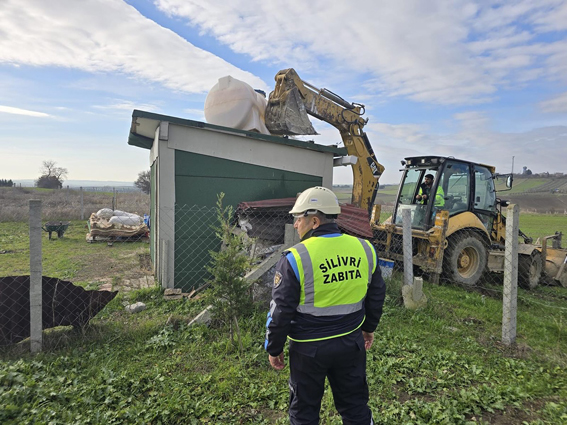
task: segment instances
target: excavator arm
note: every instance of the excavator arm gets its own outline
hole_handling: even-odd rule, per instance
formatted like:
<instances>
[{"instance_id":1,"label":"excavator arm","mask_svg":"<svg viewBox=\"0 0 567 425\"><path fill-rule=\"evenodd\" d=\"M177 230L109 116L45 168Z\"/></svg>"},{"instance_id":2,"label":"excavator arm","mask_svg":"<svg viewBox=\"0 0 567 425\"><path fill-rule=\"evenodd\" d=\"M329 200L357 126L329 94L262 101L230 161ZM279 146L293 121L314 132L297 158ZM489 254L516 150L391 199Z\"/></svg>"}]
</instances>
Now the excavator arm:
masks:
<instances>
[{"instance_id":1,"label":"excavator arm","mask_svg":"<svg viewBox=\"0 0 567 425\"><path fill-rule=\"evenodd\" d=\"M352 204L371 212L378 188L379 179L385 168L377 160L371 145L363 128L368 121L362 118L364 111L364 105L348 102L339 96L326 89L319 89L301 80L295 70L290 68L279 72L275 77L276 83L274 91L270 94L265 115L266 126L272 134L289 135L302 135L317 134L313 128L307 114L326 122L338 129L348 154L357 158L356 164L352 164L353 178Z\"/></svg>"}]
</instances>

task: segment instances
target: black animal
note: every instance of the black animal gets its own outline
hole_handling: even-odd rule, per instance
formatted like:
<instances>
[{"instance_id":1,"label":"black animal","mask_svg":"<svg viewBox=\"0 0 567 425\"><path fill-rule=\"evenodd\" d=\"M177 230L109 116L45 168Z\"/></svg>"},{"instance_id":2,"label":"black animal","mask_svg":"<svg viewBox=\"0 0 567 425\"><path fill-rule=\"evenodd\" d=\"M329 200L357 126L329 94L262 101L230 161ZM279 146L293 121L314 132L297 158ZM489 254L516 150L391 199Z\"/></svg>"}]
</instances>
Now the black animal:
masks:
<instances>
[{"instance_id":1,"label":"black animal","mask_svg":"<svg viewBox=\"0 0 567 425\"><path fill-rule=\"evenodd\" d=\"M111 292L107 291L89 291L68 281L64 281L57 278L42 276L42 317L43 329L59 326L71 325L76 328L83 327L115 297L118 291ZM0 345L6 345L18 342L30 336L30 276L12 276L0 278Z\"/></svg>"}]
</instances>

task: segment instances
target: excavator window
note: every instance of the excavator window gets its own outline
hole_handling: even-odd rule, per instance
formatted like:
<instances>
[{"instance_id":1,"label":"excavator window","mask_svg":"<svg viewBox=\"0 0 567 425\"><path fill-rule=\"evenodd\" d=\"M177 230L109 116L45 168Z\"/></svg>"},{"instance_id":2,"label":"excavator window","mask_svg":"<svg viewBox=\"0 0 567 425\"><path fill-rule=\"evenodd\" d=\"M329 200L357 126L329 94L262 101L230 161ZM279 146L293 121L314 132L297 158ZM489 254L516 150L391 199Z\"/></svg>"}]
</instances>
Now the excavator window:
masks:
<instances>
[{"instance_id":1,"label":"excavator window","mask_svg":"<svg viewBox=\"0 0 567 425\"><path fill-rule=\"evenodd\" d=\"M411 210L412 228L424 229L428 223L427 217L428 205L427 201L418 199L418 195L422 195L424 190L421 185L424 185L425 176L430 174L434 176L438 173L436 169L429 169L415 168L406 170L399 194L394 223L398 225L402 225L403 210L407 209ZM437 206L438 200L433 192L428 194ZM435 208L430 208L431 214L434 214ZM442 199L441 203L445 202Z\"/></svg>"},{"instance_id":2,"label":"excavator window","mask_svg":"<svg viewBox=\"0 0 567 425\"><path fill-rule=\"evenodd\" d=\"M470 190L470 168L468 164L449 160L444 170L440 180L445 192L445 209L449 210L450 216L452 216L468 210L469 206Z\"/></svg>"},{"instance_id":3,"label":"excavator window","mask_svg":"<svg viewBox=\"0 0 567 425\"><path fill-rule=\"evenodd\" d=\"M474 166L475 184L474 209L477 216L481 220L488 232L492 232L493 222L497 212L496 201L496 194L492 172L484 167L477 165Z\"/></svg>"},{"instance_id":4,"label":"excavator window","mask_svg":"<svg viewBox=\"0 0 567 425\"><path fill-rule=\"evenodd\" d=\"M475 193L474 208L477 210L482 210L491 212L495 212L496 208L496 195L492 173L487 168L476 165L474 166L475 176Z\"/></svg>"}]
</instances>

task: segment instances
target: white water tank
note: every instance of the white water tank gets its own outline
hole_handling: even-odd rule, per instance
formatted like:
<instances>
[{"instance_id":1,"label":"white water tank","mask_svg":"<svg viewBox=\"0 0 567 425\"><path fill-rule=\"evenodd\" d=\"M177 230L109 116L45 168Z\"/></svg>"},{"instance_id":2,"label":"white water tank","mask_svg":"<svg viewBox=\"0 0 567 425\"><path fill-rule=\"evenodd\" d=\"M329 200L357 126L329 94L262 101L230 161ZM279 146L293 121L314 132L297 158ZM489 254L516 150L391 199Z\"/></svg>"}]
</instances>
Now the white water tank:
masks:
<instances>
[{"instance_id":1,"label":"white water tank","mask_svg":"<svg viewBox=\"0 0 567 425\"><path fill-rule=\"evenodd\" d=\"M267 103L266 97L255 91L251 86L244 82L236 79L230 76L226 76L219 79L217 84L210 90L205 101L204 110L206 121L212 124L244 130L251 131L256 131L260 133L269 135L270 133L265 126L264 115Z\"/></svg>"}]
</instances>

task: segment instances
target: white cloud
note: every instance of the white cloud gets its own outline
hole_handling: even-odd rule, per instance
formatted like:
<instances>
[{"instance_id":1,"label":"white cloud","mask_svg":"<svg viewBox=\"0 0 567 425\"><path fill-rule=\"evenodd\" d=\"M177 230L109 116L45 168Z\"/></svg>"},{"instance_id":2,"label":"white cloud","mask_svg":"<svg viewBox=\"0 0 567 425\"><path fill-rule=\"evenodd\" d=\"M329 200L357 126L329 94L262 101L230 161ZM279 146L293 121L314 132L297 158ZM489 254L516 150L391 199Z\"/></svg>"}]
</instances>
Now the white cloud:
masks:
<instances>
[{"instance_id":1,"label":"white cloud","mask_svg":"<svg viewBox=\"0 0 567 425\"><path fill-rule=\"evenodd\" d=\"M446 134L437 133L423 126L412 124L393 125L378 123L365 127L377 158L387 168L380 183L397 183L400 178L400 160L411 156L430 155L451 156L468 161L494 165L500 173L510 172L512 156L515 156L516 162L527 165L533 172L556 171L567 171L564 160L567 156L567 126L544 127L520 133L509 133L490 130L488 118L480 112L473 111L454 115L455 126L461 127L458 131ZM352 181L351 175L345 170L336 170L335 183L347 183Z\"/></svg>"},{"instance_id":2,"label":"white cloud","mask_svg":"<svg viewBox=\"0 0 567 425\"><path fill-rule=\"evenodd\" d=\"M138 103L132 101L122 100L117 100L107 105L94 105L93 108L100 109L107 110L105 109L124 110L131 111L134 109L138 109L153 112L157 112L160 110L159 107L152 104Z\"/></svg>"},{"instance_id":3,"label":"white cloud","mask_svg":"<svg viewBox=\"0 0 567 425\"><path fill-rule=\"evenodd\" d=\"M193 45L178 35L146 18L131 6L120 0L60 0L47 2L42 0L3 0L0 15L2 30L0 34L0 63L20 65L74 68L90 72L120 72L139 79L157 82L171 89L187 92L204 93L214 85L218 78L229 74L256 87L266 88L266 84L259 78L232 65L220 58Z\"/></svg>"},{"instance_id":4,"label":"white cloud","mask_svg":"<svg viewBox=\"0 0 567 425\"><path fill-rule=\"evenodd\" d=\"M195 109L187 108L182 111L188 114L188 118L194 120L205 121L205 117L204 112L202 109Z\"/></svg>"},{"instance_id":5,"label":"white cloud","mask_svg":"<svg viewBox=\"0 0 567 425\"><path fill-rule=\"evenodd\" d=\"M40 117L44 118L46 117L50 117L52 116L46 113L28 110L14 107L0 105L0 113L5 113L18 115L22 115L34 117Z\"/></svg>"},{"instance_id":6,"label":"white cloud","mask_svg":"<svg viewBox=\"0 0 567 425\"><path fill-rule=\"evenodd\" d=\"M563 31L567 30L567 3L563 0L553 0L549 2L553 5L552 13L548 13L544 10L541 10L534 14L533 21L537 26L539 31L543 32L554 31Z\"/></svg>"},{"instance_id":7,"label":"white cloud","mask_svg":"<svg viewBox=\"0 0 567 425\"><path fill-rule=\"evenodd\" d=\"M488 128L489 124L489 120L485 113L480 111L471 111L467 112L459 113L453 115L455 119L461 127L461 132L466 133L475 133L473 134L484 133Z\"/></svg>"},{"instance_id":8,"label":"white cloud","mask_svg":"<svg viewBox=\"0 0 567 425\"><path fill-rule=\"evenodd\" d=\"M555 97L540 103L539 106L542 111L550 113L557 112L567 112L567 91Z\"/></svg>"},{"instance_id":9,"label":"white cloud","mask_svg":"<svg viewBox=\"0 0 567 425\"><path fill-rule=\"evenodd\" d=\"M249 55L253 59L284 65L295 64L299 71L331 82L348 75L355 81L360 75L366 78L365 88L391 96L404 96L418 101L448 104L477 103L491 100L500 87L512 87L523 83L534 75L558 76L567 64L567 58L559 54L561 41L536 39L538 35L566 26L565 21L554 16L566 14L565 3L557 0L522 0L507 4L464 0L449 2L444 0L389 2L362 0L356 3L356 18L348 19L353 15L351 3L335 1L330 8L327 0L313 0L308 3L292 0L283 4L258 0L235 0L231 2L187 0L153 0L165 13L188 20L189 24L216 38L236 52Z\"/></svg>"}]
</instances>

